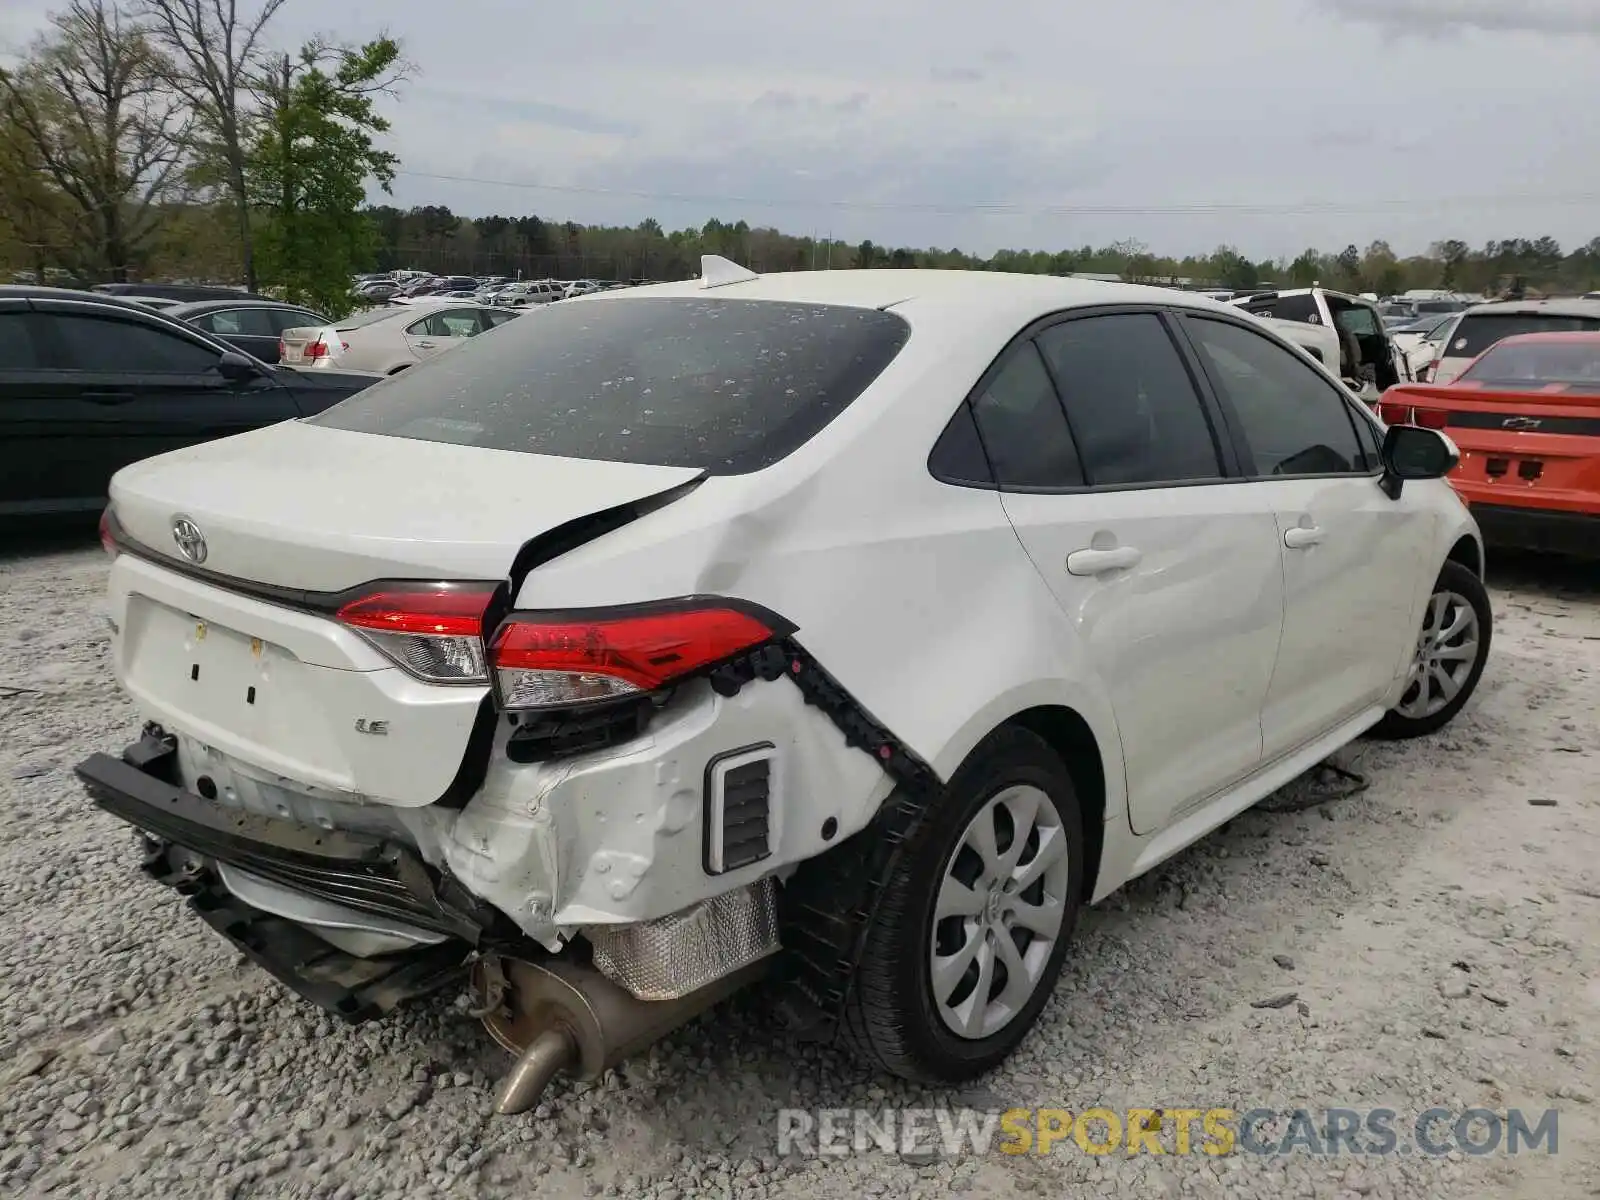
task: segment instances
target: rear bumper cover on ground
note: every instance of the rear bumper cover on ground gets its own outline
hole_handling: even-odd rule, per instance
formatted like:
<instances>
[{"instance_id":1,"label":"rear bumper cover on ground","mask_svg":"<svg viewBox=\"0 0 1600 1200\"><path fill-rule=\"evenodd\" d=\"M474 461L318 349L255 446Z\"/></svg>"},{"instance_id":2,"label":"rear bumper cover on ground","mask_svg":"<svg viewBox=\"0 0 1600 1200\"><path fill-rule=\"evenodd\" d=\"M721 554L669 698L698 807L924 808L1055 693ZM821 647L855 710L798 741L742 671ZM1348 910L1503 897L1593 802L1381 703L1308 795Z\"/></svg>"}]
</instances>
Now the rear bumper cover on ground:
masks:
<instances>
[{"instance_id":1,"label":"rear bumper cover on ground","mask_svg":"<svg viewBox=\"0 0 1600 1200\"><path fill-rule=\"evenodd\" d=\"M1600 558L1600 513L1585 513L1516 506L1473 503L1470 509L1487 544L1585 557Z\"/></svg>"}]
</instances>

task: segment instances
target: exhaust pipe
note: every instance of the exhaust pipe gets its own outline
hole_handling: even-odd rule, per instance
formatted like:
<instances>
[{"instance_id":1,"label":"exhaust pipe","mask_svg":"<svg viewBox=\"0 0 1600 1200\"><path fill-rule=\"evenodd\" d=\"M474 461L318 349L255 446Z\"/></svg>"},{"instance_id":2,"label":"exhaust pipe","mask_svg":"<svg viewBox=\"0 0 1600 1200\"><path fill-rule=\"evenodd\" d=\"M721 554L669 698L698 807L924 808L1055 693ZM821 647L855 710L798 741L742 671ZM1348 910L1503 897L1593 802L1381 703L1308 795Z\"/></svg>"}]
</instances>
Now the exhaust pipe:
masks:
<instances>
[{"instance_id":1,"label":"exhaust pipe","mask_svg":"<svg viewBox=\"0 0 1600 1200\"><path fill-rule=\"evenodd\" d=\"M512 1116L533 1109L552 1080L562 1072L590 1081L764 975L773 961L770 954L681 997L659 1001L641 1001L594 968L555 958L541 963L497 957L482 958L473 966L472 985L479 999L483 1023L496 1042L519 1057L497 1091L496 1113Z\"/></svg>"}]
</instances>

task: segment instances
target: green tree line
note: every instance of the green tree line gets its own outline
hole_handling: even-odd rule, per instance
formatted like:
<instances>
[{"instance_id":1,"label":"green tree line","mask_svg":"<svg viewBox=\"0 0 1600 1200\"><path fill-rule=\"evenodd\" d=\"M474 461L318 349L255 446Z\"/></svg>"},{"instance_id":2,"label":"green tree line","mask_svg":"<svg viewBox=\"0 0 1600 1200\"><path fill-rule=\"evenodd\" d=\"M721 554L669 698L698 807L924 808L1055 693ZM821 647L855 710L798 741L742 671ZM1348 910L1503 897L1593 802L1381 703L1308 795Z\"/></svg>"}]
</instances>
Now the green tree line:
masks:
<instances>
[{"instance_id":1,"label":"green tree line","mask_svg":"<svg viewBox=\"0 0 1600 1200\"><path fill-rule=\"evenodd\" d=\"M1585 291L1600 286L1600 236L1568 253L1551 237L1504 239L1475 248L1460 240L1440 240L1422 254L1402 257L1382 240L1329 253L1311 247L1292 259L1252 260L1232 245L1180 258L1157 255L1137 240L1055 251L1005 250L984 257L954 248L892 248L869 241L851 244L785 233L778 229L712 219L700 227L668 232L653 218L632 227L585 225L526 216L465 217L437 205L404 210L381 205L370 210L379 232L375 269L414 268L445 274L680 279L697 272L700 254L719 254L760 272L832 268L941 268L1050 274L1103 273L1131 281L1243 288L1263 285L1308 286L1314 282L1346 290L1396 294L1410 289L1441 288L1476 293L1496 290L1515 279L1543 291Z\"/></svg>"}]
</instances>

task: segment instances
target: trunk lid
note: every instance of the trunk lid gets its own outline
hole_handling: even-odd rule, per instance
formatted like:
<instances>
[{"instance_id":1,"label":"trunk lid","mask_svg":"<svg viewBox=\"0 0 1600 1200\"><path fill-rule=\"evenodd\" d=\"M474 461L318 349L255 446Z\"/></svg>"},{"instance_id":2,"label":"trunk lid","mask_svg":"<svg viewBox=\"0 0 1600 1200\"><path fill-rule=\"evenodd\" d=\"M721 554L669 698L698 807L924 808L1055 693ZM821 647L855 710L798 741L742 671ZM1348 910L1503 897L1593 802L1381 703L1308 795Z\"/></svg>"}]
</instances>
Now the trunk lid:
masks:
<instances>
[{"instance_id":1,"label":"trunk lid","mask_svg":"<svg viewBox=\"0 0 1600 1200\"><path fill-rule=\"evenodd\" d=\"M1392 389L1385 399L1408 409L1414 420L1440 428L1457 443L1463 458L1450 478L1472 501L1593 512L1600 499L1600 387L1564 384L1508 388L1468 381L1455 384Z\"/></svg>"},{"instance_id":2,"label":"trunk lid","mask_svg":"<svg viewBox=\"0 0 1600 1200\"><path fill-rule=\"evenodd\" d=\"M332 592L384 578L497 580L506 576L522 543L570 520L664 492L701 476L696 469L553 457L354 432L292 421L159 456L125 468L112 479L110 495L117 518L129 537L157 552L177 558L172 521L181 514L196 524L206 540L205 570L222 576L284 588Z\"/></svg>"},{"instance_id":3,"label":"trunk lid","mask_svg":"<svg viewBox=\"0 0 1600 1200\"><path fill-rule=\"evenodd\" d=\"M331 327L298 327L284 330L280 334L280 363L286 365L296 365L309 364L315 360L308 351L312 345L323 340L325 334L331 336L335 333ZM333 350L339 349L334 345Z\"/></svg>"},{"instance_id":4,"label":"trunk lid","mask_svg":"<svg viewBox=\"0 0 1600 1200\"><path fill-rule=\"evenodd\" d=\"M486 685L427 683L406 672L348 624L296 604L296 592L338 592L381 580L497 581L507 576L523 543L568 521L678 487L701 476L700 470L559 458L405 439L290 422L147 460L117 473L111 484L112 510L123 533L153 554L123 553L112 566L110 596L115 672L144 715L185 740L185 783L226 802L284 814L299 812L307 796L415 807L433 803L454 786L481 716ZM172 526L179 513L199 528L207 544L199 573L185 573Z\"/></svg>"}]
</instances>

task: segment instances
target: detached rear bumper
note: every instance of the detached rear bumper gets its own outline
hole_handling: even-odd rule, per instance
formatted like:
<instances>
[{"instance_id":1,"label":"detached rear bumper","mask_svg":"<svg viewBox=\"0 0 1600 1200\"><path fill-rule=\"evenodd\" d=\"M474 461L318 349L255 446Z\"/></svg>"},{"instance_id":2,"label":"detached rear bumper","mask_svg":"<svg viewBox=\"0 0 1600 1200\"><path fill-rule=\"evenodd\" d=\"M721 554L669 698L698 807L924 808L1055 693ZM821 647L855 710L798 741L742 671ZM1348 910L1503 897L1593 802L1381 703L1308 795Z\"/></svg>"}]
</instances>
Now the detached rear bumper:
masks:
<instances>
[{"instance_id":1,"label":"detached rear bumper","mask_svg":"<svg viewBox=\"0 0 1600 1200\"><path fill-rule=\"evenodd\" d=\"M1469 506L1487 545L1491 545L1600 559L1600 513L1595 514L1471 502Z\"/></svg>"},{"instance_id":2,"label":"detached rear bumper","mask_svg":"<svg viewBox=\"0 0 1600 1200\"><path fill-rule=\"evenodd\" d=\"M408 847L371 837L322 829L229 808L177 787L174 744L161 734L148 734L118 757L95 753L75 769L94 803L142 833L145 873L189 898L190 907L250 960L307 1000L352 1022L383 1014L407 999L432 992L462 978L462 968L474 945L487 938L500 919L420 860ZM444 940L399 953L362 958L342 951L300 925L248 905L225 888L215 868L220 863L311 897L444 935Z\"/></svg>"}]
</instances>

